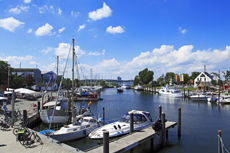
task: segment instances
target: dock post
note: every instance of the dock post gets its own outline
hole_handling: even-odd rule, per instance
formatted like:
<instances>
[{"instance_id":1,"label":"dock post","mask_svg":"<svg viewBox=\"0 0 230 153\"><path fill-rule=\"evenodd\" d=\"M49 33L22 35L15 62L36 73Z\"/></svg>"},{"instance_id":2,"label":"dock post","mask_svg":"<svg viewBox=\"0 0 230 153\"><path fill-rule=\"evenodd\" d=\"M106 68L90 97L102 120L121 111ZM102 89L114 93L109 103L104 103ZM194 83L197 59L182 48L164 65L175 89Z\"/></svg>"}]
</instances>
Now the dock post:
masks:
<instances>
[{"instance_id":1,"label":"dock post","mask_svg":"<svg viewBox=\"0 0 230 153\"><path fill-rule=\"evenodd\" d=\"M103 106L103 125L105 125L105 108Z\"/></svg>"},{"instance_id":2,"label":"dock post","mask_svg":"<svg viewBox=\"0 0 230 153\"><path fill-rule=\"evenodd\" d=\"M133 113L130 113L130 132L131 134L134 130L133 117Z\"/></svg>"},{"instance_id":3,"label":"dock post","mask_svg":"<svg viewBox=\"0 0 230 153\"><path fill-rule=\"evenodd\" d=\"M27 124L27 119L28 121L27 114L27 110L23 110L23 126L26 126Z\"/></svg>"},{"instance_id":4,"label":"dock post","mask_svg":"<svg viewBox=\"0 0 230 153\"><path fill-rule=\"evenodd\" d=\"M15 110L14 105L15 107L14 102L14 89L12 92L12 96L11 100L12 98L11 103L12 109L12 113L10 114L12 114L11 118L12 116L11 121L12 119L11 123L11 127L15 126L14 125L14 108Z\"/></svg>"},{"instance_id":5,"label":"dock post","mask_svg":"<svg viewBox=\"0 0 230 153\"><path fill-rule=\"evenodd\" d=\"M37 102L37 108L38 114L39 116L40 106L40 101Z\"/></svg>"},{"instance_id":6,"label":"dock post","mask_svg":"<svg viewBox=\"0 0 230 153\"><path fill-rule=\"evenodd\" d=\"M218 130L218 153L222 153L222 149L221 138L221 130Z\"/></svg>"},{"instance_id":7,"label":"dock post","mask_svg":"<svg viewBox=\"0 0 230 153\"><path fill-rule=\"evenodd\" d=\"M154 138L151 138L150 141L151 150L154 150Z\"/></svg>"},{"instance_id":8,"label":"dock post","mask_svg":"<svg viewBox=\"0 0 230 153\"><path fill-rule=\"evenodd\" d=\"M162 125L161 138L161 143L164 147L165 145L166 140L165 131L165 114L166 113L162 112L162 123L161 121Z\"/></svg>"},{"instance_id":9,"label":"dock post","mask_svg":"<svg viewBox=\"0 0 230 153\"><path fill-rule=\"evenodd\" d=\"M160 104L159 106L159 119L161 119L162 110L162 106Z\"/></svg>"},{"instance_id":10,"label":"dock post","mask_svg":"<svg viewBox=\"0 0 230 153\"><path fill-rule=\"evenodd\" d=\"M108 131L104 131L103 134L103 153L109 153L109 132Z\"/></svg>"},{"instance_id":11,"label":"dock post","mask_svg":"<svg viewBox=\"0 0 230 153\"><path fill-rule=\"evenodd\" d=\"M182 108L178 107L178 137L181 137L181 109Z\"/></svg>"}]
</instances>

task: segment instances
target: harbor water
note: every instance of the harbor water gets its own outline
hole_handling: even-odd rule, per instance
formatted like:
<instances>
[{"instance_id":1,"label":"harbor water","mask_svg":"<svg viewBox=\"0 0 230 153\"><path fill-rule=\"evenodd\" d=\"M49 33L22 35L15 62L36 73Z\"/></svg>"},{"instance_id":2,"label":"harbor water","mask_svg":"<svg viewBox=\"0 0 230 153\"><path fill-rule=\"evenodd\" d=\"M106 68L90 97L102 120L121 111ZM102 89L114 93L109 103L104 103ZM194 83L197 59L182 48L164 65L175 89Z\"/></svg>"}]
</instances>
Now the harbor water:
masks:
<instances>
[{"instance_id":1,"label":"harbor water","mask_svg":"<svg viewBox=\"0 0 230 153\"><path fill-rule=\"evenodd\" d=\"M222 140L227 150L230 151L230 114L230 105L219 105L215 103L211 103L202 101L195 101L185 98L173 98L165 96L160 96L154 93L145 91L136 91L132 89L126 89L121 93L117 93L117 88L109 88L101 91L102 100L96 102L94 101L90 104L90 108L94 115L98 114L101 118L103 112L102 108L105 107L105 116L106 120L118 119L129 110L141 110L150 112L154 121L158 118L158 109L160 104L162 107L162 112L164 112L167 120L177 122L178 118L178 107L181 107L181 120L182 127L181 138L178 139L177 126L169 130L168 144L164 147L160 147L157 143L159 140L159 136L156 137L154 141L155 151L159 153L192 153L196 152L203 153L216 153L218 150L218 130L222 130ZM85 138L73 141L65 142L67 144L83 151L90 148L98 145L98 142ZM148 153L153 152L150 147L150 142L148 141L133 149L133 153L141 153L143 152ZM88 102L76 102L77 107L88 104Z\"/></svg>"}]
</instances>

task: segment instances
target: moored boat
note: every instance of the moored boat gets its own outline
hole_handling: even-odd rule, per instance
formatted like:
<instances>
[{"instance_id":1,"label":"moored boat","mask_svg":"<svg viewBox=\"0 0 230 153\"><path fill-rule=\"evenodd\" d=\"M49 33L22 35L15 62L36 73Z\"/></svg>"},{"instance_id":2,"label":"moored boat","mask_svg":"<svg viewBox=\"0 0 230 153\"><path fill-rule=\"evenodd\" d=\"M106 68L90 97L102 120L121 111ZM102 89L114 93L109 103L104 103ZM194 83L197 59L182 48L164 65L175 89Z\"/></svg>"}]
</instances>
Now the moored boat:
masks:
<instances>
[{"instance_id":1,"label":"moored boat","mask_svg":"<svg viewBox=\"0 0 230 153\"><path fill-rule=\"evenodd\" d=\"M124 114L121 118L121 119L117 121L103 126L96 129L90 133L88 137L91 139L103 139L103 133L104 131L108 131L109 133L109 138L111 138L119 136L126 134L130 132L130 113L133 113L134 130L140 130L147 127L151 126L153 123L150 113L145 111L132 110Z\"/></svg>"}]
</instances>

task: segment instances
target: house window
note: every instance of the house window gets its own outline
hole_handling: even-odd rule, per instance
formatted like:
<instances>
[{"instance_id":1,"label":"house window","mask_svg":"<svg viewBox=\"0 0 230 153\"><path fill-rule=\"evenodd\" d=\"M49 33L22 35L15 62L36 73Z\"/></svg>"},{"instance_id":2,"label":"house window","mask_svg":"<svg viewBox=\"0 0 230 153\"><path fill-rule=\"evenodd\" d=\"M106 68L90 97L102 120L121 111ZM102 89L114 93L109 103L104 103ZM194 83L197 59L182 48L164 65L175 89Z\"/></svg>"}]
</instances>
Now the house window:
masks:
<instances>
[{"instance_id":1,"label":"house window","mask_svg":"<svg viewBox=\"0 0 230 153\"><path fill-rule=\"evenodd\" d=\"M205 75L203 74L199 77L205 77Z\"/></svg>"}]
</instances>

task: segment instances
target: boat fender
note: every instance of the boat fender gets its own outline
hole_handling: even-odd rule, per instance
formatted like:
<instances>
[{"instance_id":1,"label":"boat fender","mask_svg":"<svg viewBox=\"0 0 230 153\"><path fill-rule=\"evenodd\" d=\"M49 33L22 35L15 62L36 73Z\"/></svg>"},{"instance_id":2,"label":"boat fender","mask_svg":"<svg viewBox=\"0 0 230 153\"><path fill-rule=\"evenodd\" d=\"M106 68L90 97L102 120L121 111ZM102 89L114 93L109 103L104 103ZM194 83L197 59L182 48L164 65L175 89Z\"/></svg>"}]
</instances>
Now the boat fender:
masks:
<instances>
[{"instance_id":1,"label":"boat fender","mask_svg":"<svg viewBox=\"0 0 230 153\"><path fill-rule=\"evenodd\" d=\"M117 129L116 125L115 124L114 127L116 131Z\"/></svg>"},{"instance_id":2,"label":"boat fender","mask_svg":"<svg viewBox=\"0 0 230 153\"><path fill-rule=\"evenodd\" d=\"M86 135L86 130L83 130L83 134Z\"/></svg>"},{"instance_id":3,"label":"boat fender","mask_svg":"<svg viewBox=\"0 0 230 153\"><path fill-rule=\"evenodd\" d=\"M118 124L119 129L121 129L121 126Z\"/></svg>"}]
</instances>

